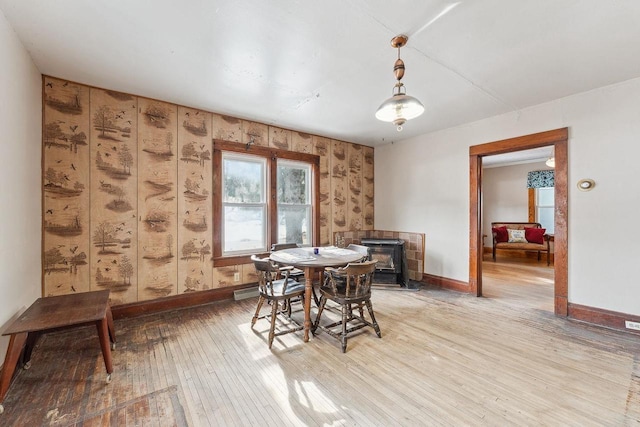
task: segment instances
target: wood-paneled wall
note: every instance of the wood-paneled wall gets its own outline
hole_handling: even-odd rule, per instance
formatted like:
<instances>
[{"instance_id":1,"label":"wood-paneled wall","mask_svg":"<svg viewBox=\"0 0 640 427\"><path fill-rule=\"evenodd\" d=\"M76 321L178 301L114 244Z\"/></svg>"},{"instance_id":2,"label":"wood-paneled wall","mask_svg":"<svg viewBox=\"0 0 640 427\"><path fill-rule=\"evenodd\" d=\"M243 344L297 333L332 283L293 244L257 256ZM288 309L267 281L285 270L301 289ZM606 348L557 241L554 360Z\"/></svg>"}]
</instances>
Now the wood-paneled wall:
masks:
<instances>
[{"instance_id":1,"label":"wood-paneled wall","mask_svg":"<svg viewBox=\"0 0 640 427\"><path fill-rule=\"evenodd\" d=\"M258 123L44 76L43 83L43 296L110 288L113 305L117 305L228 286L256 282L253 265L215 266L212 260L213 234L219 232L212 211L212 139L219 139L245 144L251 141L256 145L320 156L320 241L322 245L332 244L334 231L373 230L373 148Z\"/></svg>"}]
</instances>

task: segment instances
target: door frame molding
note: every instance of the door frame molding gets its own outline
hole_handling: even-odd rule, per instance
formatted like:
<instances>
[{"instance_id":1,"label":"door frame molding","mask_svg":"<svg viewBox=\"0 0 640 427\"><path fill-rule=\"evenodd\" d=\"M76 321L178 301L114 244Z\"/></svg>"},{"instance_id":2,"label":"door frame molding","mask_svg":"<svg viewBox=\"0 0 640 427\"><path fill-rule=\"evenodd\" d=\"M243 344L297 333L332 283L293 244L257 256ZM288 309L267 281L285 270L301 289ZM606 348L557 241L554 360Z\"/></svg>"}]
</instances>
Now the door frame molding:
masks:
<instances>
[{"instance_id":1,"label":"door frame molding","mask_svg":"<svg viewBox=\"0 0 640 427\"><path fill-rule=\"evenodd\" d=\"M568 243L567 239L568 221L568 127L502 140L482 144L469 147L470 172L470 202L469 206L470 218L469 255L469 293L478 296L482 296L482 262L483 256L482 233L482 158L486 156L506 153L548 146L554 146L555 166L554 251L554 311L556 315L566 317L568 313Z\"/></svg>"}]
</instances>

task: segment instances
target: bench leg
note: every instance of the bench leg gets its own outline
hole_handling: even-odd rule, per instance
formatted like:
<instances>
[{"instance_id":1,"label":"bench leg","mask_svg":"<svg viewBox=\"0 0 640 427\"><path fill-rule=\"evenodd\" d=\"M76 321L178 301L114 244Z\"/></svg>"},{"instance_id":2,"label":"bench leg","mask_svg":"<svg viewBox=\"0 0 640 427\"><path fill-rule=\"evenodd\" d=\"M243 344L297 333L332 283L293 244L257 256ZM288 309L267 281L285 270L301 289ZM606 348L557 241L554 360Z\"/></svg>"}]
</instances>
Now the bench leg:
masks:
<instances>
[{"instance_id":1,"label":"bench leg","mask_svg":"<svg viewBox=\"0 0 640 427\"><path fill-rule=\"evenodd\" d=\"M0 404L3 402L9 388L14 373L27 338L27 332L14 334L10 335L10 340L0 378Z\"/></svg>"},{"instance_id":2,"label":"bench leg","mask_svg":"<svg viewBox=\"0 0 640 427\"><path fill-rule=\"evenodd\" d=\"M106 311L106 317L109 335L110 340L112 344L111 345L112 351L113 349L114 351L116 342L115 331L111 309L108 305Z\"/></svg>"},{"instance_id":3,"label":"bench leg","mask_svg":"<svg viewBox=\"0 0 640 427\"><path fill-rule=\"evenodd\" d=\"M42 334L42 331L29 332L27 336L26 342L22 356L22 361L24 368L28 370L30 367L30 361L33 349L39 338Z\"/></svg>"},{"instance_id":4,"label":"bench leg","mask_svg":"<svg viewBox=\"0 0 640 427\"><path fill-rule=\"evenodd\" d=\"M111 351L109 340L109 329L108 322L106 314L104 318L96 322L101 348L104 360L107 373L107 382L110 382L111 374L113 371Z\"/></svg>"}]
</instances>

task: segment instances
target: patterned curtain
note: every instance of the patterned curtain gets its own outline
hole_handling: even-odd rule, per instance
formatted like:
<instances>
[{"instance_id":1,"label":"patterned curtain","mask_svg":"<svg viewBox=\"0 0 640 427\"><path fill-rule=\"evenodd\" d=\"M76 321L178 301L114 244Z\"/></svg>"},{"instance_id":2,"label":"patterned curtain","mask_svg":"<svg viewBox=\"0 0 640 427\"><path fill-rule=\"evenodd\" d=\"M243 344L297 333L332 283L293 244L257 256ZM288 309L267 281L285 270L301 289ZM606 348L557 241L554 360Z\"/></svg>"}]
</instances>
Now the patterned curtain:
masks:
<instances>
[{"instance_id":1,"label":"patterned curtain","mask_svg":"<svg viewBox=\"0 0 640 427\"><path fill-rule=\"evenodd\" d=\"M528 172L527 183L527 188L537 188L554 187L554 170L542 170L538 171L534 171Z\"/></svg>"}]
</instances>

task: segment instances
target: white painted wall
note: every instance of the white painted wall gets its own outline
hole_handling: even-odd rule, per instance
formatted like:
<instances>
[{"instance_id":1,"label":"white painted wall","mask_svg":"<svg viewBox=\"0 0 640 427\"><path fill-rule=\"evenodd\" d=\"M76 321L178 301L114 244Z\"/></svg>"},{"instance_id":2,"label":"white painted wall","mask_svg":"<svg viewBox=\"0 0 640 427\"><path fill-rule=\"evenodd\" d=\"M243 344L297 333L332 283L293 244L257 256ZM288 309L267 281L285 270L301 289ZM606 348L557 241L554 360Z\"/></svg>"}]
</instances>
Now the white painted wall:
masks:
<instances>
[{"instance_id":1,"label":"white painted wall","mask_svg":"<svg viewBox=\"0 0 640 427\"><path fill-rule=\"evenodd\" d=\"M483 168L483 181L482 186L483 194L483 234L487 235L483 246L492 247L491 222L528 222L528 190L526 186L528 171L544 170L551 169L543 162L530 163L490 168Z\"/></svg>"},{"instance_id":2,"label":"white painted wall","mask_svg":"<svg viewBox=\"0 0 640 427\"><path fill-rule=\"evenodd\" d=\"M2 163L0 173L0 333L5 329L10 321L30 305L41 293L41 135L42 123L41 74L0 10L0 158ZM0 337L0 365L4 360L8 341L8 337Z\"/></svg>"},{"instance_id":3,"label":"white painted wall","mask_svg":"<svg viewBox=\"0 0 640 427\"><path fill-rule=\"evenodd\" d=\"M636 226L640 203L640 180L637 176L640 156L640 79L633 80L579 94L522 110L376 148L375 159L375 228L426 233L425 272L457 280L468 281L469 202L469 146L565 127L569 127L569 183L568 232L569 302L640 316L640 243L640 228ZM580 192L575 185L580 178L593 178L597 186L590 192Z\"/></svg>"}]
</instances>

